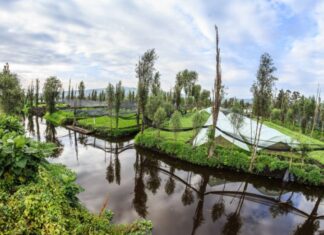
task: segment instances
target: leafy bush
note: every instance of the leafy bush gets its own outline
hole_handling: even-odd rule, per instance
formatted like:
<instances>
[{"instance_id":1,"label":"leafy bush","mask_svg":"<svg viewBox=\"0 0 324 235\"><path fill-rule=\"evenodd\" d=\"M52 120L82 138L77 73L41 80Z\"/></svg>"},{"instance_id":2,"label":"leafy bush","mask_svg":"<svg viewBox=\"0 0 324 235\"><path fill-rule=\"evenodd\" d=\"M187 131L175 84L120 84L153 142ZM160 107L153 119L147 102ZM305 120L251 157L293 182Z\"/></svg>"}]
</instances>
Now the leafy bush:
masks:
<instances>
[{"instance_id":1,"label":"leafy bush","mask_svg":"<svg viewBox=\"0 0 324 235\"><path fill-rule=\"evenodd\" d=\"M150 221L142 220L129 225L115 225L111 224L112 212L106 211L100 215L94 215L89 212L80 204L76 195L82 190L75 182L76 175L62 165L56 164L50 164L44 159L52 153L53 145L36 142L19 134L21 130L15 119L5 118L0 121L2 135L0 142L0 228L1 234L148 234L152 229L152 224Z\"/></svg>"},{"instance_id":2,"label":"leafy bush","mask_svg":"<svg viewBox=\"0 0 324 235\"><path fill-rule=\"evenodd\" d=\"M307 165L299 163L294 163L291 168L290 171L297 179L299 183L300 182L307 184L317 185L321 185L323 182L323 175L320 168L314 165Z\"/></svg>"},{"instance_id":3,"label":"leafy bush","mask_svg":"<svg viewBox=\"0 0 324 235\"><path fill-rule=\"evenodd\" d=\"M51 155L55 147L51 144L40 143L32 140L21 135L16 135L13 133L8 133L4 135L0 141L0 178L5 179L9 182L17 184L23 183L34 178L38 170L38 166L46 162L45 158Z\"/></svg>"},{"instance_id":4,"label":"leafy bush","mask_svg":"<svg viewBox=\"0 0 324 235\"><path fill-rule=\"evenodd\" d=\"M18 134L24 134L24 129L21 123L18 118L11 116L0 115L0 138L5 134L10 132L14 132Z\"/></svg>"}]
</instances>

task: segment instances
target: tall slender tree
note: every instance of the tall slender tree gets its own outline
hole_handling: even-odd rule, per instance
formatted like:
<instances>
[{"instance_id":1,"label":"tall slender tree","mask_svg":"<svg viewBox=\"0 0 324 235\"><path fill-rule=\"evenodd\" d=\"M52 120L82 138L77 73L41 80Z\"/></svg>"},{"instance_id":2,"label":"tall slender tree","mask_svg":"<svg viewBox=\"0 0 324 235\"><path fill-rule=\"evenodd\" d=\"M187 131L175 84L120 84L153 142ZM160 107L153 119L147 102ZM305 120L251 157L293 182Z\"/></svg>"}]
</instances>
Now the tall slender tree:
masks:
<instances>
[{"instance_id":1,"label":"tall slender tree","mask_svg":"<svg viewBox=\"0 0 324 235\"><path fill-rule=\"evenodd\" d=\"M136 75L138 79L138 83L137 94L139 113L140 111L142 118L141 132L143 133L143 132L145 128L145 108L148 98L149 94L150 86L152 82L155 69L154 64L157 58L157 56L154 49L151 49L144 53L144 54L140 59L136 67Z\"/></svg>"},{"instance_id":2,"label":"tall slender tree","mask_svg":"<svg viewBox=\"0 0 324 235\"><path fill-rule=\"evenodd\" d=\"M112 122L113 108L115 100L115 92L114 87L110 82L106 90L107 96L107 102L108 108L110 115L110 127L112 130Z\"/></svg>"},{"instance_id":3,"label":"tall slender tree","mask_svg":"<svg viewBox=\"0 0 324 235\"><path fill-rule=\"evenodd\" d=\"M78 98L81 100L85 99L85 85L83 81L81 81L78 87Z\"/></svg>"},{"instance_id":4,"label":"tall slender tree","mask_svg":"<svg viewBox=\"0 0 324 235\"><path fill-rule=\"evenodd\" d=\"M318 83L318 87L316 97L316 103L314 113L312 126L310 135L312 136L314 131L315 127L316 126L320 111L321 98L320 95L321 91L320 90L320 86Z\"/></svg>"},{"instance_id":5,"label":"tall slender tree","mask_svg":"<svg viewBox=\"0 0 324 235\"><path fill-rule=\"evenodd\" d=\"M39 101L39 91L40 87L39 84L39 80L37 77L36 81L36 85L35 96L35 106L38 107Z\"/></svg>"},{"instance_id":6,"label":"tall slender tree","mask_svg":"<svg viewBox=\"0 0 324 235\"><path fill-rule=\"evenodd\" d=\"M55 110L56 101L59 95L60 91L61 87L62 89L62 84L60 80L56 77L51 77L47 78L43 88L43 92L45 101L47 106L47 109L49 113L53 113Z\"/></svg>"},{"instance_id":7,"label":"tall slender tree","mask_svg":"<svg viewBox=\"0 0 324 235\"><path fill-rule=\"evenodd\" d=\"M222 83L221 64L220 52L219 43L219 39L218 28L215 24L216 38L216 76L214 82L214 89L212 110L213 120L211 132L208 137L214 138L215 135L218 118L222 97L221 91L222 87ZM210 144L208 153L208 157L210 157L214 154L215 144L215 140L210 140Z\"/></svg>"},{"instance_id":8,"label":"tall slender tree","mask_svg":"<svg viewBox=\"0 0 324 235\"><path fill-rule=\"evenodd\" d=\"M70 100L71 98L71 80L70 78L69 83L68 92L67 99Z\"/></svg>"},{"instance_id":9,"label":"tall slender tree","mask_svg":"<svg viewBox=\"0 0 324 235\"><path fill-rule=\"evenodd\" d=\"M115 91L115 115L116 127L118 130L119 118L120 108L123 101L125 97L125 92L123 87L122 86L122 82L120 81L116 84Z\"/></svg>"},{"instance_id":10,"label":"tall slender tree","mask_svg":"<svg viewBox=\"0 0 324 235\"><path fill-rule=\"evenodd\" d=\"M273 91L274 84L277 79L273 74L276 69L274 65L271 56L267 53L265 53L261 56L259 68L257 74L257 79L252 86L251 90L253 94L253 114L256 118L256 126L253 143L251 160L249 169L250 173L253 169L254 162L256 158L257 153L258 145L260 138L263 123L265 118L269 117L271 113L271 103Z\"/></svg>"}]
</instances>

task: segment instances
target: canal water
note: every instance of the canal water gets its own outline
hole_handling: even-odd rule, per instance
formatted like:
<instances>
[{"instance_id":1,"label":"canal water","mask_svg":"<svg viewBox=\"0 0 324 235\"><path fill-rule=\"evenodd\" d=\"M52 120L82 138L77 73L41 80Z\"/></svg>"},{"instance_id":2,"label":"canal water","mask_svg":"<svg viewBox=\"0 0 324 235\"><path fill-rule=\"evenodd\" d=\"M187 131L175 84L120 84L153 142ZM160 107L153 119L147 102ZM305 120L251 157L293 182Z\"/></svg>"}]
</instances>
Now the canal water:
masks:
<instances>
[{"instance_id":1,"label":"canal water","mask_svg":"<svg viewBox=\"0 0 324 235\"><path fill-rule=\"evenodd\" d=\"M323 188L315 188L297 185L286 184L276 181L228 171L224 171L194 166L171 158L134 147L132 138L116 141L110 141L79 134L61 127L55 127L46 123L44 119L34 117L26 118L25 125L28 136L43 141L49 141L57 143L60 148L55 157L49 159L50 162L63 164L77 173L77 182L85 189L78 196L82 204L94 213L98 213L108 201L107 208L114 211L114 223L128 223L141 218L152 220L154 228L152 234L207 234L304 234L323 234L324 228L324 209Z\"/></svg>"}]
</instances>

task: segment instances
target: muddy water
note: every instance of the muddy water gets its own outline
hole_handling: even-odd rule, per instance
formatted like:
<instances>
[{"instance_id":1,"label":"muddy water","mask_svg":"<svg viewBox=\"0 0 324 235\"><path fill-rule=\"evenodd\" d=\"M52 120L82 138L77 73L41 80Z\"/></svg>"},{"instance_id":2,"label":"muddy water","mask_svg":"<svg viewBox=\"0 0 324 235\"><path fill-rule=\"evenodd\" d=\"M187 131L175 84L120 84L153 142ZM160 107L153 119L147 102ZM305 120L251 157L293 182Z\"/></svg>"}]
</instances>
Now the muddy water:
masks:
<instances>
[{"instance_id":1,"label":"muddy water","mask_svg":"<svg viewBox=\"0 0 324 235\"><path fill-rule=\"evenodd\" d=\"M321 234L324 230L324 210L323 189L294 185L286 185L276 181L230 172L208 169L190 165L164 156L140 149L134 148L132 139L116 141L108 141L89 136L84 136L61 127L46 125L45 121L38 118L30 118L24 123L30 137L44 141L51 141L59 144L61 148L56 157L48 160L54 163L61 163L77 173L77 182L86 190L78 195L80 200L91 212L98 213L108 200L108 208L114 212L114 222L119 223L131 222L140 218L144 218L152 220L154 227L153 234L304 234Z\"/></svg>"}]
</instances>

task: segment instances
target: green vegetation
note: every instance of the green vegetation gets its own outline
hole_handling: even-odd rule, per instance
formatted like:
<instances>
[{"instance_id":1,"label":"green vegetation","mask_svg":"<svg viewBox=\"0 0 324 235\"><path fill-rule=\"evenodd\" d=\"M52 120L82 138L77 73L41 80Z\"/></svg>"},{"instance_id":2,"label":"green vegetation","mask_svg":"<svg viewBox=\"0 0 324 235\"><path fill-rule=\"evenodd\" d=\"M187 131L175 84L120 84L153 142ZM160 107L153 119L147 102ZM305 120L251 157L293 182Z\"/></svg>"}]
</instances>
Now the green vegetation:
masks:
<instances>
[{"instance_id":1,"label":"green vegetation","mask_svg":"<svg viewBox=\"0 0 324 235\"><path fill-rule=\"evenodd\" d=\"M3 71L0 75L0 109L5 113L13 114L17 114L21 113L21 111L23 104L23 96L24 94L22 89L18 78L16 74L13 74L10 72L8 62L4 67Z\"/></svg>"},{"instance_id":2,"label":"green vegetation","mask_svg":"<svg viewBox=\"0 0 324 235\"><path fill-rule=\"evenodd\" d=\"M58 78L54 77L50 77L48 78L47 78L43 88L43 93L45 102L46 104L47 110L51 115L54 111L55 113L56 103L57 98L58 100L60 89L62 88L62 84L60 80Z\"/></svg>"},{"instance_id":3,"label":"green vegetation","mask_svg":"<svg viewBox=\"0 0 324 235\"><path fill-rule=\"evenodd\" d=\"M45 158L52 154L54 149L52 144L46 144L37 142L27 138L22 135L23 128L17 119L10 117L1 117L0 122L0 160L1 164L0 171L0 230L2 234L147 234L152 230L152 225L150 221L141 220L129 225L115 225L111 223L112 216L112 212L103 208L102 212L98 215L91 214L79 202L76 196L82 189L75 183L76 175L62 165L48 163Z\"/></svg>"},{"instance_id":4,"label":"green vegetation","mask_svg":"<svg viewBox=\"0 0 324 235\"><path fill-rule=\"evenodd\" d=\"M93 131L97 134L101 136L115 137L119 137L134 134L138 132L139 130L137 123L136 116L135 114L127 114L129 115L124 115L121 117L119 117L118 124L118 129L116 126L116 122L115 117L104 116L91 118L87 118L79 120L78 119L77 125Z\"/></svg>"},{"instance_id":5,"label":"green vegetation","mask_svg":"<svg viewBox=\"0 0 324 235\"><path fill-rule=\"evenodd\" d=\"M317 145L324 146L324 142L308 136L299 132L293 131L280 125L267 121L264 123L269 127L273 128L288 136L289 136L298 141L302 144L313 144ZM313 159L319 162L324 165L324 151L313 151L308 153L308 156Z\"/></svg>"},{"instance_id":6,"label":"green vegetation","mask_svg":"<svg viewBox=\"0 0 324 235\"><path fill-rule=\"evenodd\" d=\"M140 132L135 138L135 143L140 146L168 154L169 155L194 164L211 167L220 168L228 168L237 171L249 173L249 171L251 159L250 153L240 149L230 143L225 141L217 140L217 146L213 156L208 158L208 143L204 145L196 147L191 146L191 142L195 135L194 130L188 131L177 132L176 141L174 136L175 132L160 131L160 136L157 135L157 130L153 128L147 128L142 135ZM324 177L323 170L315 165L308 163L301 163L300 157L293 158L291 162L284 158L279 154L271 153L271 155L263 150L255 160L253 169L250 173L260 175L282 179L284 173L287 169L296 176L296 181L300 183L314 185L324 185ZM189 128L194 126L197 118L197 113L188 113L184 115L174 114L180 116L177 125L181 122L181 126ZM174 130L173 117L170 122L165 122L163 126ZM201 114L203 121L199 122L203 123L209 118L209 113L202 111Z\"/></svg>"},{"instance_id":7,"label":"green vegetation","mask_svg":"<svg viewBox=\"0 0 324 235\"><path fill-rule=\"evenodd\" d=\"M72 111L66 111L60 110L50 114L50 113L47 112L44 117L46 120L57 126L59 125L63 125L67 123L67 122L72 120L74 116L74 115Z\"/></svg>"},{"instance_id":8,"label":"green vegetation","mask_svg":"<svg viewBox=\"0 0 324 235\"><path fill-rule=\"evenodd\" d=\"M217 146L213 156L207 159L208 146L204 145L198 147L194 147L187 143L188 137L184 137L191 134L188 132L183 135L179 134L179 138L175 141L171 133L167 136L162 130L160 137L157 137L155 130L151 129L147 129L143 134L139 133L135 139L135 143L140 146L168 154L173 157L198 165L216 168L228 168L236 171L248 173L251 159L248 152L238 149L231 149L219 146ZM278 158L274 156L269 156L262 153L255 161L253 171L249 173L275 178L282 179L285 170L289 168L289 162ZM324 185L324 177L323 170L314 165L308 164L292 163L290 170L296 177L296 182L313 185Z\"/></svg>"}]
</instances>

